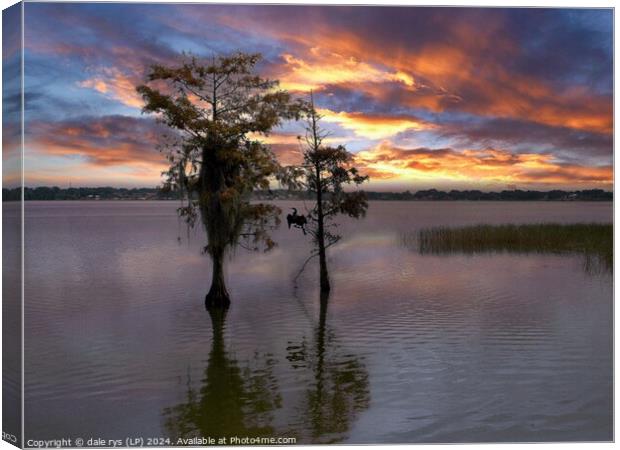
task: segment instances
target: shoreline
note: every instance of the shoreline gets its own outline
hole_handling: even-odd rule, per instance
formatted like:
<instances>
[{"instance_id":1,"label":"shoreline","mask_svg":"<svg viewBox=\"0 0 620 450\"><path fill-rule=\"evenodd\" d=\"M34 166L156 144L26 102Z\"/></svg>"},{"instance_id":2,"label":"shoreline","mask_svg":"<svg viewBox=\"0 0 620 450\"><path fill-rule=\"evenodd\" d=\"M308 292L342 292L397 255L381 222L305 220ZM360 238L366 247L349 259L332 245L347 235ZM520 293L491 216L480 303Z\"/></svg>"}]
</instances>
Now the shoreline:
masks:
<instances>
[{"instance_id":1,"label":"shoreline","mask_svg":"<svg viewBox=\"0 0 620 450\"><path fill-rule=\"evenodd\" d=\"M598 200L590 199L572 199L568 200L564 199L516 199L512 200L506 199L475 200L469 199L368 199L367 202L391 202L414 203L432 202L437 203L462 202L477 203L544 203L548 202L557 203L613 203L613 199L602 199ZM179 202L181 199L133 199L129 198L117 199L97 199L82 198L78 199L26 199L25 202L90 202L94 203L99 202ZM273 199L259 198L255 198L250 201L273 201L296 202L311 201L307 199L287 198L277 198ZM3 200L2 203L20 203L22 200Z\"/></svg>"}]
</instances>

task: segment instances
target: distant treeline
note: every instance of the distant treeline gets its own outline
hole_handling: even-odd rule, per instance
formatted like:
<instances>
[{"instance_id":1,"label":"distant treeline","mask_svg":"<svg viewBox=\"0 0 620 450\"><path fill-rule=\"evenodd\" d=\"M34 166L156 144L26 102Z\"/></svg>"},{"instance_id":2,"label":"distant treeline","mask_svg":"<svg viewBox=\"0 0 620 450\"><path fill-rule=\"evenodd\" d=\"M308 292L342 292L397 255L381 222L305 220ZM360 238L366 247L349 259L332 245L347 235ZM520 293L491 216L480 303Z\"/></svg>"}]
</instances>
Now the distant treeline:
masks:
<instances>
[{"instance_id":1,"label":"distant treeline","mask_svg":"<svg viewBox=\"0 0 620 450\"><path fill-rule=\"evenodd\" d=\"M67 188L51 187L44 187L30 188L26 187L24 190L24 196L25 200L164 200L177 199L180 197L175 193L165 192L158 188L136 188L94 187ZM21 195L21 188L8 189L3 188L3 201L15 201L20 199Z\"/></svg>"},{"instance_id":2,"label":"distant treeline","mask_svg":"<svg viewBox=\"0 0 620 450\"><path fill-rule=\"evenodd\" d=\"M367 192L369 200L458 200L481 201L569 201L573 200L586 201L613 201L613 192L597 189L574 191L553 190L549 191L515 190L504 190L500 192L485 192L478 190L463 190L465 191L452 190L447 192L434 189L428 190L421 190L414 193L407 191L400 193Z\"/></svg>"},{"instance_id":3,"label":"distant treeline","mask_svg":"<svg viewBox=\"0 0 620 450\"><path fill-rule=\"evenodd\" d=\"M613 193L598 189L575 191L565 191L561 190L543 191L506 190L499 192L485 192L478 190L467 190L461 191L455 190L447 191L441 191L435 189L421 190L414 193L409 191L399 192L382 192L366 191L368 200L399 201L446 201L457 200L480 201L613 201ZM310 193L304 192L281 190L255 192L255 197L263 199L270 198L293 199L311 199Z\"/></svg>"},{"instance_id":4,"label":"distant treeline","mask_svg":"<svg viewBox=\"0 0 620 450\"><path fill-rule=\"evenodd\" d=\"M441 201L458 200L483 201L613 201L613 192L597 189L574 191L553 190L549 191L513 190L506 190L499 192L485 192L477 190L459 190L443 191L431 189L418 191L414 193L409 191L399 192L383 192L365 191L369 200L398 201L417 201L426 200ZM158 188L134 188L130 189L109 187L83 188L36 187L38 188L25 188L24 195L26 200L172 200L179 199L179 193L167 191ZM258 191L254 193L256 199L289 199L294 200L311 199L311 194L304 191L293 191L276 189L268 191ZM21 188L9 189L3 188L3 201L15 201L20 199L21 193Z\"/></svg>"}]
</instances>

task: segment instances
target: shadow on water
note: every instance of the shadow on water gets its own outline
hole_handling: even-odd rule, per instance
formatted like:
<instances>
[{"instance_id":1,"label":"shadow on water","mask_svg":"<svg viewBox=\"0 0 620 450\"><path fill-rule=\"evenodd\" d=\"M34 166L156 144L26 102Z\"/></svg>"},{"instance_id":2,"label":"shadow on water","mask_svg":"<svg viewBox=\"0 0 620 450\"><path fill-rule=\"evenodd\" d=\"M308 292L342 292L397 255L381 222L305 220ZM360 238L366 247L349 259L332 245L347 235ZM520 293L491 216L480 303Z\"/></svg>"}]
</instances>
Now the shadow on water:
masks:
<instances>
[{"instance_id":1,"label":"shadow on water","mask_svg":"<svg viewBox=\"0 0 620 450\"><path fill-rule=\"evenodd\" d=\"M370 398L368 372L358 356L344 351L339 347L333 334L327 327L328 293L321 293L319 320L310 342L304 337L301 343L289 342L287 358L293 369L307 379L306 388L298 409L300 415L298 423L293 425L296 434L300 436L302 442L319 443L335 443L345 439L352 423L359 414L368 408Z\"/></svg>"},{"instance_id":2,"label":"shadow on water","mask_svg":"<svg viewBox=\"0 0 620 450\"><path fill-rule=\"evenodd\" d=\"M547 223L549 224L506 225L479 225L460 227L438 227L420 230L416 233L405 233L402 237L402 245L417 251L421 254L444 255L460 253L465 254L477 254L494 252L553 254L581 255L583 259L583 269L589 273L611 272L613 268L613 224L559 224Z\"/></svg>"},{"instance_id":3,"label":"shadow on water","mask_svg":"<svg viewBox=\"0 0 620 450\"><path fill-rule=\"evenodd\" d=\"M204 374L198 389L192 388L189 379L185 402L164 410L164 427L171 438L213 437L214 438L235 436L246 437L272 437L275 431L271 423L273 418L272 412L281 406L281 398L273 371L275 359L267 357L258 362L263 366L258 370L252 370L249 366L243 367L227 352L224 342L225 323L227 308L210 308L208 311L211 318L213 335L212 344Z\"/></svg>"}]
</instances>

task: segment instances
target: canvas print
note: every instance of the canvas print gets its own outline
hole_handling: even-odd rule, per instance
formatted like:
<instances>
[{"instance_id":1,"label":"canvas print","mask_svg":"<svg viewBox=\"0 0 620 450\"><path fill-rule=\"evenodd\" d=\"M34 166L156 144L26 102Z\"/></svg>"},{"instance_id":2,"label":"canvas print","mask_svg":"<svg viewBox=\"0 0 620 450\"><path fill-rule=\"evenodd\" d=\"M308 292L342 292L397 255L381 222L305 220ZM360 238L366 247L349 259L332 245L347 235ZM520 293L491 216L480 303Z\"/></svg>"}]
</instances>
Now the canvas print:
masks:
<instances>
[{"instance_id":1,"label":"canvas print","mask_svg":"<svg viewBox=\"0 0 620 450\"><path fill-rule=\"evenodd\" d=\"M3 440L20 448L340 444L383 444L613 441L613 10L609 8L523 8L143 3L27 2L3 10Z\"/></svg>"}]
</instances>

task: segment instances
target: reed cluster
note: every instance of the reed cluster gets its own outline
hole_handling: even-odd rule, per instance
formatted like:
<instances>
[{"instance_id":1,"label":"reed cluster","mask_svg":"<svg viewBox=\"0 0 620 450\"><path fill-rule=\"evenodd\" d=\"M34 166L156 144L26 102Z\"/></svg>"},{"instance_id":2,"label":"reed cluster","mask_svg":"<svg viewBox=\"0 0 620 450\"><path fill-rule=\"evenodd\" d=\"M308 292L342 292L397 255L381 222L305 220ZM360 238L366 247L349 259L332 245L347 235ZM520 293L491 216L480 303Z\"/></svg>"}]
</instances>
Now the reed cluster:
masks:
<instances>
[{"instance_id":1,"label":"reed cluster","mask_svg":"<svg viewBox=\"0 0 620 450\"><path fill-rule=\"evenodd\" d=\"M468 254L491 252L539 253L576 253L585 255L587 263L592 264L596 260L605 267L610 269L613 265L613 225L592 223L586 224L567 224L545 223L547 224L499 225L479 225L459 227L438 227L419 230L415 239L419 252L425 254L463 253ZM411 245L411 235L408 240Z\"/></svg>"}]
</instances>

